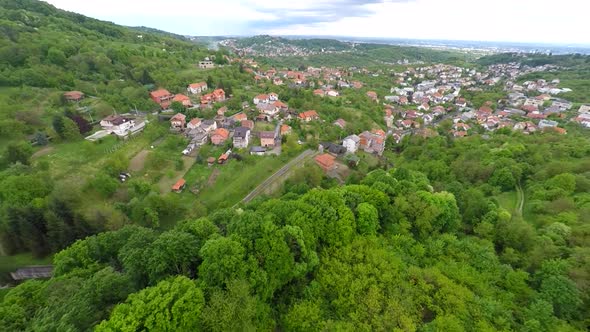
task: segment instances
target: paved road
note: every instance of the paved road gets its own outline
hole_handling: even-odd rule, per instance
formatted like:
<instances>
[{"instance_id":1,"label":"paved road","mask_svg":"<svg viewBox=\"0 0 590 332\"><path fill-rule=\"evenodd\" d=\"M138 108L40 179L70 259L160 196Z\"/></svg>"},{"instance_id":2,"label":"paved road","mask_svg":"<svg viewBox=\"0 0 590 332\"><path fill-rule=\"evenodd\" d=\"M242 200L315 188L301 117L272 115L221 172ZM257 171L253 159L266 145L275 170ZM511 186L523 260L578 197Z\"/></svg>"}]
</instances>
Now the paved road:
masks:
<instances>
[{"instance_id":1,"label":"paved road","mask_svg":"<svg viewBox=\"0 0 590 332\"><path fill-rule=\"evenodd\" d=\"M295 166L304 162L307 157L317 154L317 151L307 149L280 169L269 177L245 197L242 201L244 204L249 202L259 195L271 184L294 167Z\"/></svg>"}]
</instances>

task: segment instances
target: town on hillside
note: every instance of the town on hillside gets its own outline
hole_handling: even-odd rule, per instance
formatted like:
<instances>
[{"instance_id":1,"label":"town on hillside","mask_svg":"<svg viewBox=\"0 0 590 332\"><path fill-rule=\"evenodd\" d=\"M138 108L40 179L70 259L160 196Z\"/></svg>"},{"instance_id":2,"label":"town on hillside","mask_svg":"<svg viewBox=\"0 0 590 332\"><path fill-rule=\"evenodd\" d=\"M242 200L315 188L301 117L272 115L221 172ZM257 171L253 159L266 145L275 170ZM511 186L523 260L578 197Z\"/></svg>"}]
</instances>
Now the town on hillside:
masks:
<instances>
[{"instance_id":1,"label":"town on hillside","mask_svg":"<svg viewBox=\"0 0 590 332\"><path fill-rule=\"evenodd\" d=\"M316 151L315 163L329 175L340 181L346 178L346 169L358 165L360 152L381 159L387 149L401 143L405 136L417 135L425 138L444 135L457 139L472 135L480 135L499 130L521 131L524 135L542 132L568 133L563 124L574 122L590 129L590 105L583 105L572 111L573 103L559 96L572 90L561 84L559 79L519 80L524 75L554 71L559 68L554 65L529 66L514 62L490 65L484 70L445 64L424 65L420 64L405 66L402 70L390 69L311 67L293 69L259 65L253 58L227 58L251 78L248 97L227 105L234 97L222 88L203 81L187 82L185 91L170 92L166 87L156 87L146 96L159 106L157 120L169 122L169 132L186 140L186 145L177 153L194 158L203 146L221 147L219 154L207 156L207 165L224 164L245 154L258 157L280 155L288 137L299 145L305 145ZM94 142L110 134L124 139L141 132L148 121L146 115L129 113L110 115L100 121L100 130L86 138ZM334 104L351 109L354 97L356 102L380 110L373 122L359 128L358 117L340 115L324 110L321 105ZM318 107L314 109L303 108L301 101L291 95L283 101L278 91L292 91L312 99ZM75 102L85 97L81 92L72 91L63 94L67 100ZM376 84L379 79L390 83L387 90ZM208 58L198 64L200 69L208 69ZM327 129L337 133L337 139L332 135L323 135ZM177 184L172 189L179 192L185 186Z\"/></svg>"}]
</instances>

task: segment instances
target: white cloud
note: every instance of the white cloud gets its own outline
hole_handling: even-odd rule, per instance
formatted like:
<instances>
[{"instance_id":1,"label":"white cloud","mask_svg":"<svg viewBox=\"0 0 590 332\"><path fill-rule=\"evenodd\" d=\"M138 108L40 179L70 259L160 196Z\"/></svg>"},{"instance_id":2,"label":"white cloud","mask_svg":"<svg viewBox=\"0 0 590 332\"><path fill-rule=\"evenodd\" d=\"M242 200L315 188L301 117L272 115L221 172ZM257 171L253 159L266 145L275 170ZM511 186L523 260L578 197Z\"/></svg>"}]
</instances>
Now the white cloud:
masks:
<instances>
[{"instance_id":1,"label":"white cloud","mask_svg":"<svg viewBox=\"0 0 590 332\"><path fill-rule=\"evenodd\" d=\"M586 26L586 14L590 8L590 2L582 0L472 0L271 0L227 0L207 1L169 0L165 2L152 0L138 1L105 0L101 1L49 0L55 6L93 17L127 25L144 25L182 34L200 35L257 34L262 33L292 35L322 35L402 38L543 42L582 43L590 44L590 30Z\"/></svg>"}]
</instances>

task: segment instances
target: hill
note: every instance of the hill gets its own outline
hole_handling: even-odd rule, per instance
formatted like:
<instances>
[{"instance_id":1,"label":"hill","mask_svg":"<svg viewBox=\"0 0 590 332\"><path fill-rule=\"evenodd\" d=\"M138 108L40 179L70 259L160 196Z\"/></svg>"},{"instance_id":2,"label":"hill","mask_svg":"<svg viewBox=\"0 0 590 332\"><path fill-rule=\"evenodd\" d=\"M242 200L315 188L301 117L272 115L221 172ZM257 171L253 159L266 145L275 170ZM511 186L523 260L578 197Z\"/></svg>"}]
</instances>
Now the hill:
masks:
<instances>
[{"instance_id":1,"label":"hill","mask_svg":"<svg viewBox=\"0 0 590 332\"><path fill-rule=\"evenodd\" d=\"M458 52L438 50L420 47L398 46L381 44L344 42L332 39L296 39L264 35L251 37L226 39L220 43L241 55L256 57L258 61L269 65L293 67L304 66L340 66L344 67L355 66L377 66L387 64L404 64L420 62L427 63L445 62L450 63L461 63L475 59L475 57Z\"/></svg>"}]
</instances>

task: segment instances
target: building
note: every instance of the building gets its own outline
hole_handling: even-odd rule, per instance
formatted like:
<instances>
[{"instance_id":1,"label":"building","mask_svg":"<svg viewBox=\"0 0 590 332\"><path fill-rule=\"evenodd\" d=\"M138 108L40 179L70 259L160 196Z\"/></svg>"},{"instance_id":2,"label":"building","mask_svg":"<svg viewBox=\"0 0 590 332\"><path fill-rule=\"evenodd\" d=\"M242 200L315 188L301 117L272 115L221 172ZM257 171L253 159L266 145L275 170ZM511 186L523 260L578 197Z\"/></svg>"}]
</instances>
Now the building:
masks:
<instances>
[{"instance_id":1,"label":"building","mask_svg":"<svg viewBox=\"0 0 590 332\"><path fill-rule=\"evenodd\" d=\"M196 83L188 84L187 91L188 92L192 94L199 94L204 92L207 91L208 87L206 82L200 82Z\"/></svg>"},{"instance_id":2,"label":"building","mask_svg":"<svg viewBox=\"0 0 590 332\"><path fill-rule=\"evenodd\" d=\"M185 128L186 122L186 117L185 115L181 113L177 113L177 114L173 116L170 120L171 125L171 129L179 130L183 130Z\"/></svg>"},{"instance_id":3,"label":"building","mask_svg":"<svg viewBox=\"0 0 590 332\"><path fill-rule=\"evenodd\" d=\"M260 94L253 98L253 103L256 105L262 103L268 103L270 102L270 98L269 95L265 94Z\"/></svg>"},{"instance_id":4,"label":"building","mask_svg":"<svg viewBox=\"0 0 590 332\"><path fill-rule=\"evenodd\" d=\"M318 120L319 118L319 117L318 113L314 110L308 110L310 111L303 112L298 115L299 119L305 121L305 122L309 122L313 120Z\"/></svg>"},{"instance_id":5,"label":"building","mask_svg":"<svg viewBox=\"0 0 590 332\"><path fill-rule=\"evenodd\" d=\"M263 131L259 133L260 140L261 142L261 146L266 147L274 147L276 143L276 138L275 131Z\"/></svg>"},{"instance_id":6,"label":"building","mask_svg":"<svg viewBox=\"0 0 590 332\"><path fill-rule=\"evenodd\" d=\"M207 69L214 68L215 66L213 62L209 58L205 58L204 60L199 62L198 67L202 69Z\"/></svg>"},{"instance_id":7,"label":"building","mask_svg":"<svg viewBox=\"0 0 590 332\"><path fill-rule=\"evenodd\" d=\"M190 130L199 128L201 125L202 120L198 118L193 118L187 125L187 129L189 129Z\"/></svg>"},{"instance_id":8,"label":"building","mask_svg":"<svg viewBox=\"0 0 590 332\"><path fill-rule=\"evenodd\" d=\"M181 178L172 186L171 190L178 193L182 192L186 185L186 181L182 178Z\"/></svg>"},{"instance_id":9,"label":"building","mask_svg":"<svg viewBox=\"0 0 590 332\"><path fill-rule=\"evenodd\" d=\"M215 145L220 145L224 143L229 137L229 132L227 129L223 128L217 128L219 129L215 129L211 135L210 140L211 138L211 143Z\"/></svg>"},{"instance_id":10,"label":"building","mask_svg":"<svg viewBox=\"0 0 590 332\"><path fill-rule=\"evenodd\" d=\"M85 94L79 91L68 91L70 92L65 92L63 95L66 101L70 101L77 102L83 99Z\"/></svg>"},{"instance_id":11,"label":"building","mask_svg":"<svg viewBox=\"0 0 590 332\"><path fill-rule=\"evenodd\" d=\"M257 146L253 146L255 147L251 147L250 151L250 155L256 155L261 156L265 155L266 151L267 150L263 147Z\"/></svg>"},{"instance_id":12,"label":"building","mask_svg":"<svg viewBox=\"0 0 590 332\"><path fill-rule=\"evenodd\" d=\"M51 278L53 274L53 266L49 265L44 266L29 266L17 269L15 272L11 272L10 274L13 280L18 281L33 279L40 279Z\"/></svg>"},{"instance_id":13,"label":"building","mask_svg":"<svg viewBox=\"0 0 590 332\"><path fill-rule=\"evenodd\" d=\"M242 121L241 121L240 125L243 127L249 128L250 130L254 130L253 129L255 125L253 121L251 120L244 120Z\"/></svg>"},{"instance_id":14,"label":"building","mask_svg":"<svg viewBox=\"0 0 590 332\"><path fill-rule=\"evenodd\" d=\"M360 137L356 135L350 135L344 139L342 144L347 150L347 152L352 153L356 153L359 147L360 141Z\"/></svg>"},{"instance_id":15,"label":"building","mask_svg":"<svg viewBox=\"0 0 590 332\"><path fill-rule=\"evenodd\" d=\"M335 169L335 161L336 157L330 154L326 153L315 157L315 160L318 165L326 172L330 171Z\"/></svg>"},{"instance_id":16,"label":"building","mask_svg":"<svg viewBox=\"0 0 590 332\"><path fill-rule=\"evenodd\" d=\"M543 119L539 121L538 128L542 129L546 128L550 128L557 127L558 123L555 121Z\"/></svg>"},{"instance_id":17,"label":"building","mask_svg":"<svg viewBox=\"0 0 590 332\"><path fill-rule=\"evenodd\" d=\"M181 94L176 94L172 100L172 102L178 102L182 104L185 107L189 108L193 106L191 101L189 97L185 95Z\"/></svg>"},{"instance_id":18,"label":"building","mask_svg":"<svg viewBox=\"0 0 590 332\"><path fill-rule=\"evenodd\" d=\"M150 98L155 102L160 105L161 105L173 99L174 95L169 92L168 90L164 89L161 89L150 92Z\"/></svg>"},{"instance_id":19,"label":"building","mask_svg":"<svg viewBox=\"0 0 590 332\"><path fill-rule=\"evenodd\" d=\"M126 118L122 116L116 115L111 115L101 120L100 125L102 129L107 131L111 133L121 134L128 131L132 127L134 126L134 122L132 119Z\"/></svg>"},{"instance_id":20,"label":"building","mask_svg":"<svg viewBox=\"0 0 590 332\"><path fill-rule=\"evenodd\" d=\"M280 128L280 134L281 136L290 134L292 132L292 128L289 126L285 124L282 124Z\"/></svg>"},{"instance_id":21,"label":"building","mask_svg":"<svg viewBox=\"0 0 590 332\"><path fill-rule=\"evenodd\" d=\"M250 135L251 132L249 128L243 127L239 127L235 129L233 139L233 146L236 148L245 148L249 145Z\"/></svg>"},{"instance_id":22,"label":"building","mask_svg":"<svg viewBox=\"0 0 590 332\"><path fill-rule=\"evenodd\" d=\"M341 129L345 129L346 125L347 124L345 120L340 118L341 119L337 119L333 124L336 126L340 127Z\"/></svg>"}]
</instances>

